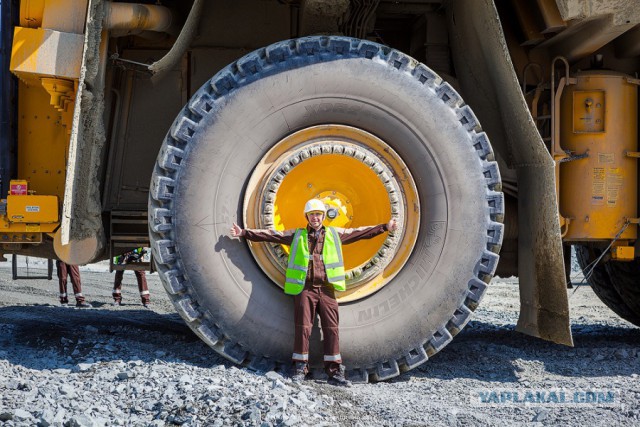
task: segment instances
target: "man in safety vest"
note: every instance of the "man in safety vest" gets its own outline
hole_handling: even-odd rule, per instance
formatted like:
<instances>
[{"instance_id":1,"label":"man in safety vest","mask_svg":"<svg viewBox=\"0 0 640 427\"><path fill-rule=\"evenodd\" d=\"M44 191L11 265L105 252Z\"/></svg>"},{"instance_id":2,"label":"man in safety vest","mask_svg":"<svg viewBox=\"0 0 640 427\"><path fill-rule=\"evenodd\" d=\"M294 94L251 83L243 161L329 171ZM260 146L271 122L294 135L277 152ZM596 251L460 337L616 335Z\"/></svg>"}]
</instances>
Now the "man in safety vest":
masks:
<instances>
[{"instance_id":1,"label":"man in safety vest","mask_svg":"<svg viewBox=\"0 0 640 427\"><path fill-rule=\"evenodd\" d=\"M308 222L308 227L283 231L269 230L243 229L234 223L230 233L232 237L243 237L254 242L272 242L291 246L284 288L286 294L294 295L294 320L295 324L293 360L295 368L293 379L296 383L303 381L308 371L309 349L309 340L316 312L320 318L324 340L324 365L330 384L349 387L351 383L345 378L339 347L339 315L335 292L346 290L342 245L352 243L362 239L369 239L387 231L396 230L397 222L392 218L389 223L373 226L345 229L322 226L327 210L322 200L312 199L305 204L304 213Z\"/></svg>"}]
</instances>

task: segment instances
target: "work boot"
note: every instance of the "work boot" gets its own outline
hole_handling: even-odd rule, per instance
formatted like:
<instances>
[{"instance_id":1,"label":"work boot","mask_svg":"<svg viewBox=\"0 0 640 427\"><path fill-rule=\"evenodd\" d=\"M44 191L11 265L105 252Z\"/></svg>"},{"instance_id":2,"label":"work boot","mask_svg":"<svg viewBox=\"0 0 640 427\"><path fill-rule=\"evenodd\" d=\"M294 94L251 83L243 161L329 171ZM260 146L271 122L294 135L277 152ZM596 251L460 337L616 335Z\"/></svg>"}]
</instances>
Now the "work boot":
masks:
<instances>
[{"instance_id":1,"label":"work boot","mask_svg":"<svg viewBox=\"0 0 640 427\"><path fill-rule=\"evenodd\" d=\"M352 383L348 380L346 379L345 374L345 369L344 365L340 365L340 370L331 377L330 376L329 380L326 382L331 385L345 387L351 387Z\"/></svg>"},{"instance_id":2,"label":"work boot","mask_svg":"<svg viewBox=\"0 0 640 427\"><path fill-rule=\"evenodd\" d=\"M305 380L307 372L307 368L306 363L302 362L295 362L295 364L293 374L291 378L294 383L299 384L300 384Z\"/></svg>"},{"instance_id":3,"label":"work boot","mask_svg":"<svg viewBox=\"0 0 640 427\"><path fill-rule=\"evenodd\" d=\"M92 305L86 302L82 301L83 302L78 301L77 303L76 301L76 308L92 308Z\"/></svg>"}]
</instances>

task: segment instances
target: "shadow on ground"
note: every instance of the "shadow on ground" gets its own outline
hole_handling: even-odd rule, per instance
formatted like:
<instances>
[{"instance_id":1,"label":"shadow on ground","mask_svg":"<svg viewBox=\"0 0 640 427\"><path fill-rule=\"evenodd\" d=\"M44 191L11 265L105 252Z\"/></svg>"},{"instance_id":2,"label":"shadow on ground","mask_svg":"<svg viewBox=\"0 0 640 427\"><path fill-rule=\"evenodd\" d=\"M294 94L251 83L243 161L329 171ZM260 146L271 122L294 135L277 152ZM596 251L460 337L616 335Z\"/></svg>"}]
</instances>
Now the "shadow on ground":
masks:
<instances>
[{"instance_id":1,"label":"shadow on ground","mask_svg":"<svg viewBox=\"0 0 640 427\"><path fill-rule=\"evenodd\" d=\"M515 331L515 325L500 326L476 321L472 321L450 344L423 365L390 381L407 381L411 378L427 377L448 380L458 378L476 379L482 381L517 382L522 368L520 361L534 361L539 363L541 372L568 377L627 376L640 373L640 349L638 345L640 338L640 329L632 326L625 327L597 324L585 324L572 326L575 348L560 345L525 335Z\"/></svg>"},{"instance_id":2,"label":"shadow on ground","mask_svg":"<svg viewBox=\"0 0 640 427\"><path fill-rule=\"evenodd\" d=\"M159 314L150 310L125 308L109 310L80 309L44 305L40 306L6 306L0 308L0 359L5 359L13 364L39 370L75 367L79 363L120 360L124 362L136 360L147 362L158 361L188 363L202 367L223 364L231 367L231 363L221 358L192 332L177 314Z\"/></svg>"},{"instance_id":3,"label":"shadow on ground","mask_svg":"<svg viewBox=\"0 0 640 427\"><path fill-rule=\"evenodd\" d=\"M106 310L66 308L45 305L41 306L6 306L0 308L0 359L32 369L72 368L79 363L90 361L155 361L186 363L201 367L209 367L221 364L233 366L206 345L188 328L177 314L159 314L150 310L126 308ZM640 338L640 329L631 326L627 327L596 324L573 325L574 348L551 343L515 332L513 324L504 326L472 321L450 344L423 365L396 378L392 382L424 377L444 379L467 378L483 381L516 382L522 369L521 362L534 361L539 363L541 371L567 377L610 376L627 376L640 373L640 359L637 344Z\"/></svg>"}]
</instances>

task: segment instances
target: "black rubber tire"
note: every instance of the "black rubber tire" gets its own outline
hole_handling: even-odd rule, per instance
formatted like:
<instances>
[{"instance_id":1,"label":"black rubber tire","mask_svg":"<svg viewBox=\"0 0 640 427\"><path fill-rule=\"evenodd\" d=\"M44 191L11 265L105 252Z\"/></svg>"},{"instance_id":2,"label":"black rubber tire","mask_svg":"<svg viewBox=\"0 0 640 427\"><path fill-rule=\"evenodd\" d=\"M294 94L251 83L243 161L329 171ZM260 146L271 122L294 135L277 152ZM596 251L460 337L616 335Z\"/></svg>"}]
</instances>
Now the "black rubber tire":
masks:
<instances>
[{"instance_id":1,"label":"black rubber tire","mask_svg":"<svg viewBox=\"0 0 640 427\"><path fill-rule=\"evenodd\" d=\"M635 312L625 301L617 289L610 275L612 268L618 270L615 266L611 267L610 265L615 263L609 262L604 263L600 262L594 269L588 281L594 292L604 304L622 318L636 325L640 326L640 312ZM596 249L581 245L575 245L577 260L585 275L588 273L587 267L602 253ZM618 278L617 283L622 275L616 272ZM639 276L636 272L636 285Z\"/></svg>"},{"instance_id":2,"label":"black rubber tire","mask_svg":"<svg viewBox=\"0 0 640 427\"><path fill-rule=\"evenodd\" d=\"M629 262L625 262L609 261L604 265L609 275L611 282L625 304L633 314L628 320L638 326L640 326L640 260L636 259Z\"/></svg>"},{"instance_id":3,"label":"black rubber tire","mask_svg":"<svg viewBox=\"0 0 640 427\"><path fill-rule=\"evenodd\" d=\"M14 281L18 279L17 268L17 263L18 263L16 254L12 254L12 280L14 280Z\"/></svg>"},{"instance_id":4,"label":"black rubber tire","mask_svg":"<svg viewBox=\"0 0 640 427\"><path fill-rule=\"evenodd\" d=\"M173 124L160 151L152 179L149 205L151 241L158 272L179 313L202 339L228 359L260 371L290 364L293 340L293 300L269 280L254 261L246 242L227 237L231 223L242 219L242 206L246 184L254 166L272 145L293 132L314 125L333 123L355 126L380 137L402 157L415 179L422 207L420 227L415 248L407 264L390 283L369 297L341 306L341 354L353 381L384 380L419 365L445 346L468 321L494 273L502 240L504 207L499 172L489 143L473 113L451 86L426 67L398 51L371 42L343 37L322 36L279 42L245 56L219 72L195 94ZM312 367L319 369L322 356L320 338L312 333Z\"/></svg>"}]
</instances>

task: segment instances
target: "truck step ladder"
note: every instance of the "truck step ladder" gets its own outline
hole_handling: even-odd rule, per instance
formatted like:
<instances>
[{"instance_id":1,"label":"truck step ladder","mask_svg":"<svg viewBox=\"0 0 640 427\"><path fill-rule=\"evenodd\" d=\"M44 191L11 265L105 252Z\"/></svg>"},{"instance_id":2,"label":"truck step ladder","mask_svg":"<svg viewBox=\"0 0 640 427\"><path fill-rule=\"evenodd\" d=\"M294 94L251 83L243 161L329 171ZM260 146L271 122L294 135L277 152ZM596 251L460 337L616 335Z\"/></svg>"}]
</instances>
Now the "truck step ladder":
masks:
<instances>
[{"instance_id":1,"label":"truck step ladder","mask_svg":"<svg viewBox=\"0 0 640 427\"><path fill-rule=\"evenodd\" d=\"M150 248L150 242L148 232L148 219L146 211L111 211L110 230L110 271L127 270L155 271L154 261L150 253L148 262L143 261L125 264L114 264L115 257L138 248Z\"/></svg>"}]
</instances>

